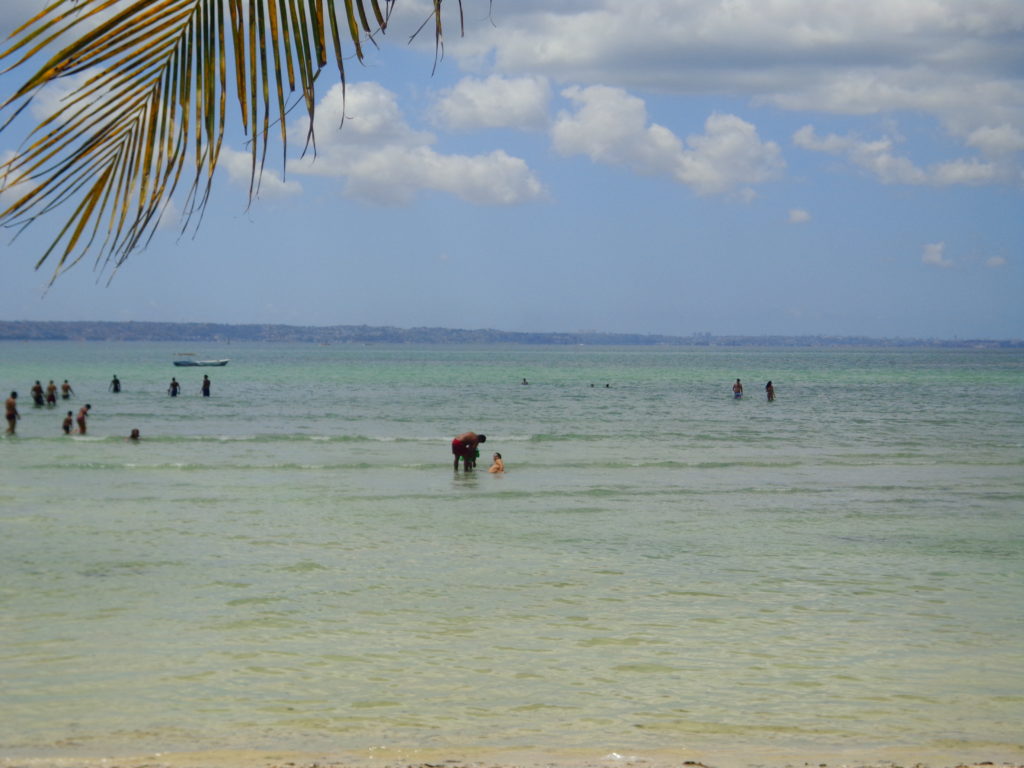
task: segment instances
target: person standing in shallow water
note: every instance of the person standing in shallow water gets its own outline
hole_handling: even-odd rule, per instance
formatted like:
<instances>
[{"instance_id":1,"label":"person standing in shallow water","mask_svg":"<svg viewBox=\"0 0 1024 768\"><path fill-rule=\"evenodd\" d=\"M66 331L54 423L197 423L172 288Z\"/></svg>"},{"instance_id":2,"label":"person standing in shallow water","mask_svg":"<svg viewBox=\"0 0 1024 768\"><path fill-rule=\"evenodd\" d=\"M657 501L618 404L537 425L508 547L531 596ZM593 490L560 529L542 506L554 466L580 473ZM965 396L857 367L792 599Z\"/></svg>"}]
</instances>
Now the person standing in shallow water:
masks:
<instances>
[{"instance_id":1,"label":"person standing in shallow water","mask_svg":"<svg viewBox=\"0 0 1024 768\"><path fill-rule=\"evenodd\" d=\"M210 392L211 382L208 377L208 376L204 374L202 383L201 388L201 393L203 397L210 397Z\"/></svg>"},{"instance_id":2,"label":"person standing in shallow water","mask_svg":"<svg viewBox=\"0 0 1024 768\"><path fill-rule=\"evenodd\" d=\"M62 428L64 433L69 435L71 433L74 420L72 411L67 411L66 417L64 419L62 423Z\"/></svg>"},{"instance_id":3,"label":"person standing in shallow water","mask_svg":"<svg viewBox=\"0 0 1024 768\"><path fill-rule=\"evenodd\" d=\"M38 379L30 390L34 403L36 407L42 407L44 404L44 390L39 380Z\"/></svg>"},{"instance_id":4,"label":"person standing in shallow water","mask_svg":"<svg viewBox=\"0 0 1024 768\"><path fill-rule=\"evenodd\" d=\"M468 471L475 467L478 444L486 441L486 435L471 432L466 432L452 439L451 450L454 457L454 470L458 472L459 461L461 457L464 471Z\"/></svg>"},{"instance_id":5,"label":"person standing in shallow water","mask_svg":"<svg viewBox=\"0 0 1024 768\"><path fill-rule=\"evenodd\" d=\"M61 397L66 400L70 398L74 394L74 390L69 383L68 380L64 380L61 386Z\"/></svg>"},{"instance_id":6,"label":"person standing in shallow water","mask_svg":"<svg viewBox=\"0 0 1024 768\"><path fill-rule=\"evenodd\" d=\"M734 398L738 399L742 397L743 393L743 388L741 382L739 378L737 378L732 388Z\"/></svg>"},{"instance_id":7,"label":"person standing in shallow water","mask_svg":"<svg viewBox=\"0 0 1024 768\"><path fill-rule=\"evenodd\" d=\"M18 396L16 391L12 391L9 397L5 402L6 419L8 424L6 434L13 435L16 433L16 424L20 416L17 410L16 401Z\"/></svg>"},{"instance_id":8,"label":"person standing in shallow water","mask_svg":"<svg viewBox=\"0 0 1024 768\"><path fill-rule=\"evenodd\" d=\"M116 374L115 374L108 388L109 391L115 393L121 393L121 384Z\"/></svg>"},{"instance_id":9,"label":"person standing in shallow water","mask_svg":"<svg viewBox=\"0 0 1024 768\"><path fill-rule=\"evenodd\" d=\"M180 389L180 383L176 381L175 377L173 376L168 388L168 395L172 397L177 397L179 393Z\"/></svg>"},{"instance_id":10,"label":"person standing in shallow water","mask_svg":"<svg viewBox=\"0 0 1024 768\"><path fill-rule=\"evenodd\" d=\"M775 393L772 381L768 381L765 387L766 395L768 401L771 402L775 400Z\"/></svg>"},{"instance_id":11,"label":"person standing in shallow water","mask_svg":"<svg viewBox=\"0 0 1024 768\"><path fill-rule=\"evenodd\" d=\"M85 435L87 431L87 425L86 421L92 406L87 403L80 410L76 418L79 434Z\"/></svg>"}]
</instances>

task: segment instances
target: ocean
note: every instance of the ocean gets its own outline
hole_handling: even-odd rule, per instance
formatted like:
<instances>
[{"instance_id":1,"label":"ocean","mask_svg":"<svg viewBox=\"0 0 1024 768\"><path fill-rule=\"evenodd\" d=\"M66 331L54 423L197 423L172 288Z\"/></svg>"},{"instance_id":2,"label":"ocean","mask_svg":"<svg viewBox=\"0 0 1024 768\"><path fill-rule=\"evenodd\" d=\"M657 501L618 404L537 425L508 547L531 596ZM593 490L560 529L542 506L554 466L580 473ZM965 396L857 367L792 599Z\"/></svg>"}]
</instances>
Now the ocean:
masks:
<instances>
[{"instance_id":1,"label":"ocean","mask_svg":"<svg viewBox=\"0 0 1024 768\"><path fill-rule=\"evenodd\" d=\"M5 342L0 343L0 391L19 390L19 433L0 442L0 759L134 755L143 753L284 750L350 755L543 756L545 762L663 757L720 765L803 759L1024 761L1024 350L700 348ZM468 429L487 435L476 472L453 472L450 440ZM70 381L76 397L51 409L33 407L29 388ZM232 361L224 368L174 368L170 362L181 352ZM63 435L61 418L91 403L87 435ZM487 473L493 451L503 454L506 474ZM180 398L165 394L172 375L184 385ZM213 380L211 398L198 394L203 372ZM731 396L736 377L746 386L743 399ZM115 373L124 391L107 391ZM764 397L770 379L778 399Z\"/></svg>"}]
</instances>

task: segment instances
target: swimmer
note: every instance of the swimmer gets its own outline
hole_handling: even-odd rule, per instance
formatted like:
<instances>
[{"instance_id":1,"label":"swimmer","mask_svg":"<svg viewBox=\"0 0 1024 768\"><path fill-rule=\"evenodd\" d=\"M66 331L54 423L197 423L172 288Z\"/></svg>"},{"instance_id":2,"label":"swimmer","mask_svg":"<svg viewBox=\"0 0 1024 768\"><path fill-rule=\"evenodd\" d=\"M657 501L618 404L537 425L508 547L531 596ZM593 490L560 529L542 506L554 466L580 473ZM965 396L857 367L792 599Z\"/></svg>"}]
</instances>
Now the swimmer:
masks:
<instances>
[{"instance_id":1,"label":"swimmer","mask_svg":"<svg viewBox=\"0 0 1024 768\"><path fill-rule=\"evenodd\" d=\"M65 434L70 434L71 432L74 420L73 417L73 412L69 410L66 415L62 423L62 427Z\"/></svg>"},{"instance_id":2,"label":"swimmer","mask_svg":"<svg viewBox=\"0 0 1024 768\"><path fill-rule=\"evenodd\" d=\"M732 388L734 398L738 399L743 396L743 388L741 382L739 378L737 378Z\"/></svg>"},{"instance_id":3,"label":"swimmer","mask_svg":"<svg viewBox=\"0 0 1024 768\"><path fill-rule=\"evenodd\" d=\"M489 467L488 472L493 473L504 473L505 469L502 457L500 453L496 452L493 455L493 464Z\"/></svg>"}]
</instances>

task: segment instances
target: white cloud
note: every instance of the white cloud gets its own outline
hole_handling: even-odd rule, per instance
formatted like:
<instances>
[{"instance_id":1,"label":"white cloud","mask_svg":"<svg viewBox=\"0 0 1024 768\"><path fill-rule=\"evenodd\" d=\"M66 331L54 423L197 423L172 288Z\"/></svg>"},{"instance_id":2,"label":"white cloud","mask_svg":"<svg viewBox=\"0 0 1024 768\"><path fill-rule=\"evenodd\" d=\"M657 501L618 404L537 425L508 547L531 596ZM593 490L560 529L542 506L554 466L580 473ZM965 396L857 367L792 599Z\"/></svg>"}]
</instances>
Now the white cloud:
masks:
<instances>
[{"instance_id":1,"label":"white cloud","mask_svg":"<svg viewBox=\"0 0 1024 768\"><path fill-rule=\"evenodd\" d=\"M742 185L762 183L780 176L785 166L779 147L774 141L762 142L753 125L733 115L713 113L705 122L705 134L688 137L687 144L693 149L683 153L677 177L703 194L721 193ZM752 190L746 189L743 193L750 194Z\"/></svg>"},{"instance_id":2,"label":"white cloud","mask_svg":"<svg viewBox=\"0 0 1024 768\"><path fill-rule=\"evenodd\" d=\"M258 187L255 191L258 198L279 198L297 194L302 190L301 184L294 181L286 181L274 170L264 167L261 175L257 166L257 180ZM231 180L248 188L250 184L252 173L252 157L250 153L238 151L225 146L221 150L219 165L227 171Z\"/></svg>"},{"instance_id":3,"label":"white cloud","mask_svg":"<svg viewBox=\"0 0 1024 768\"><path fill-rule=\"evenodd\" d=\"M938 243L926 244L923 251L922 262L929 265L945 268L953 266L952 260L946 259L944 255L945 245L944 241Z\"/></svg>"},{"instance_id":4,"label":"white cloud","mask_svg":"<svg viewBox=\"0 0 1024 768\"><path fill-rule=\"evenodd\" d=\"M741 96L786 109L853 115L911 112L929 115L943 122L955 136L965 137L982 127L1007 125L1017 131L1024 130L1024 83L1019 66L1024 20L1024 4L1018 0L959 2L936 0L729 0L645 0L641 3L595 0L560 3L521 1L495 4L491 18L467 19L467 35L449 42L446 50L470 70L539 75L563 82L680 94Z\"/></svg>"},{"instance_id":5,"label":"white cloud","mask_svg":"<svg viewBox=\"0 0 1024 768\"><path fill-rule=\"evenodd\" d=\"M160 211L157 226L157 230L167 230L179 228L182 221L182 212L173 199L167 199Z\"/></svg>"},{"instance_id":6,"label":"white cloud","mask_svg":"<svg viewBox=\"0 0 1024 768\"><path fill-rule=\"evenodd\" d=\"M555 149L563 155L584 154L596 161L608 164L625 166L643 173L656 173L666 169L666 159L678 157L682 150L682 142L666 128L656 124L648 125L646 107L642 99L629 95L621 89L598 86L587 88L571 87L561 93L576 106L576 112L560 111L552 128L552 138Z\"/></svg>"},{"instance_id":7,"label":"white cloud","mask_svg":"<svg viewBox=\"0 0 1024 768\"><path fill-rule=\"evenodd\" d=\"M552 129L553 146L563 155L583 154L598 162L624 167L641 174L667 174L703 195L737 192L748 197L752 193L748 186L776 178L785 166L778 146L773 142L762 142L754 126L733 115L714 113L706 119L704 134L688 136L685 143L670 130L655 123L648 124L645 101L616 88L593 86L589 88L571 87L561 93L574 104L575 112L561 111Z\"/></svg>"},{"instance_id":8,"label":"white cloud","mask_svg":"<svg viewBox=\"0 0 1024 768\"><path fill-rule=\"evenodd\" d=\"M53 6L56 12L50 14L49 18L53 19L67 12L67 8L57 8L59 4L49 0L4 0L0 5L0 38L5 39L18 28L48 7ZM106 7L98 10L98 3L81 3L75 17L82 18L80 14L89 13L80 23L80 30L93 30L130 5L133 0L117 0ZM59 38L51 44L54 50L58 49L69 42L70 38ZM81 34L76 30L75 35Z\"/></svg>"},{"instance_id":9,"label":"white cloud","mask_svg":"<svg viewBox=\"0 0 1024 768\"><path fill-rule=\"evenodd\" d=\"M548 106L551 96L550 87L546 78L536 77L506 78L494 75L484 79L464 78L453 87L442 92L432 111L433 118L440 125L457 130L510 127L525 130L543 129L548 123Z\"/></svg>"},{"instance_id":10,"label":"white cloud","mask_svg":"<svg viewBox=\"0 0 1024 768\"><path fill-rule=\"evenodd\" d=\"M928 169L921 169L910 160L893 152L897 139L886 137L872 141L866 141L852 135L840 136L835 134L819 137L812 126L808 124L794 133L793 140L796 145L804 149L844 157L853 164L871 173L883 184L929 185L946 186L958 184L976 185L1006 180L1008 168L1001 169L997 164L963 159L935 165Z\"/></svg>"},{"instance_id":11,"label":"white cloud","mask_svg":"<svg viewBox=\"0 0 1024 768\"><path fill-rule=\"evenodd\" d=\"M789 222L797 224L805 223L811 220L811 215L808 211L801 209L792 209L789 211L788 218Z\"/></svg>"},{"instance_id":12,"label":"white cloud","mask_svg":"<svg viewBox=\"0 0 1024 768\"><path fill-rule=\"evenodd\" d=\"M101 73L97 68L58 79L49 83L34 94L29 105L29 111L36 120L40 122L54 115L62 109L68 110L61 118L62 120L71 118L84 109L89 109L95 112L101 111L103 101L109 94L109 90L103 89L90 93L88 97L75 102L73 98L74 92L87 84L90 79Z\"/></svg>"},{"instance_id":13,"label":"white cloud","mask_svg":"<svg viewBox=\"0 0 1024 768\"><path fill-rule=\"evenodd\" d=\"M1024 151L1024 132L1006 123L998 126L983 126L973 131L966 139L967 144L978 148L987 154L998 155Z\"/></svg>"},{"instance_id":14,"label":"white cloud","mask_svg":"<svg viewBox=\"0 0 1024 768\"><path fill-rule=\"evenodd\" d=\"M999 268L1004 266L1007 264L1007 260L1002 257L995 256L990 258L985 261L987 267L994 268Z\"/></svg>"},{"instance_id":15,"label":"white cloud","mask_svg":"<svg viewBox=\"0 0 1024 768\"><path fill-rule=\"evenodd\" d=\"M986 163L973 159L959 159L950 162L939 164L931 168L929 172L930 183L941 186L958 185L979 185L993 183L1005 179L1005 175L995 163Z\"/></svg>"},{"instance_id":16,"label":"white cloud","mask_svg":"<svg viewBox=\"0 0 1024 768\"><path fill-rule=\"evenodd\" d=\"M344 104L340 84L331 88L317 107L315 127L317 143L315 157L309 152L306 157L289 162L289 169L296 173L345 178L347 195L382 204L396 204L410 202L419 190L444 191L472 203L498 205L517 204L541 198L544 193L543 187L523 160L498 150L482 155L444 155L431 148L436 139L430 133L417 131L409 126L398 106L395 94L375 83L361 83L348 86ZM296 130L296 135L304 135L306 123L303 119Z\"/></svg>"},{"instance_id":17,"label":"white cloud","mask_svg":"<svg viewBox=\"0 0 1024 768\"><path fill-rule=\"evenodd\" d=\"M23 196L31 191L32 187L28 184L11 184L0 187L0 212L4 211L15 204Z\"/></svg>"}]
</instances>

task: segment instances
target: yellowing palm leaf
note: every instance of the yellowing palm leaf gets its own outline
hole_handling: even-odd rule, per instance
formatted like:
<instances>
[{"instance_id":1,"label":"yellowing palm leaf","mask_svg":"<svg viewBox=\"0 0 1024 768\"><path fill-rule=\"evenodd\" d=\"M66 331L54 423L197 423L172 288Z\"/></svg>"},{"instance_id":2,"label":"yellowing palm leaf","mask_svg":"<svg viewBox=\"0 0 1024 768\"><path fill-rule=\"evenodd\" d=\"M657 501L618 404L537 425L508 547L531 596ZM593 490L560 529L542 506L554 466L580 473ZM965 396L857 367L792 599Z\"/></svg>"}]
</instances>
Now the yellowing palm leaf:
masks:
<instances>
[{"instance_id":1,"label":"yellowing palm leaf","mask_svg":"<svg viewBox=\"0 0 1024 768\"><path fill-rule=\"evenodd\" d=\"M204 210L224 137L230 75L252 158L251 199L262 170L274 122L286 149L288 94L297 91L313 123L316 80L331 56L344 85L343 38L348 40L357 59L363 59L362 43L386 27L395 0L57 0L13 33L11 45L0 57L11 63L7 70L26 66L62 44L0 108L9 113L3 131L42 88L75 74L84 81L30 133L20 151L0 167L3 189L15 192L15 201L0 213L0 224L21 229L60 206L71 211L65 224L35 265L39 269L51 256L57 259L52 279L91 252L99 263L116 267L148 241L183 176L192 178L185 194L184 225ZM438 45L442 0L433 0ZM189 157L193 171L183 174Z\"/></svg>"}]
</instances>

